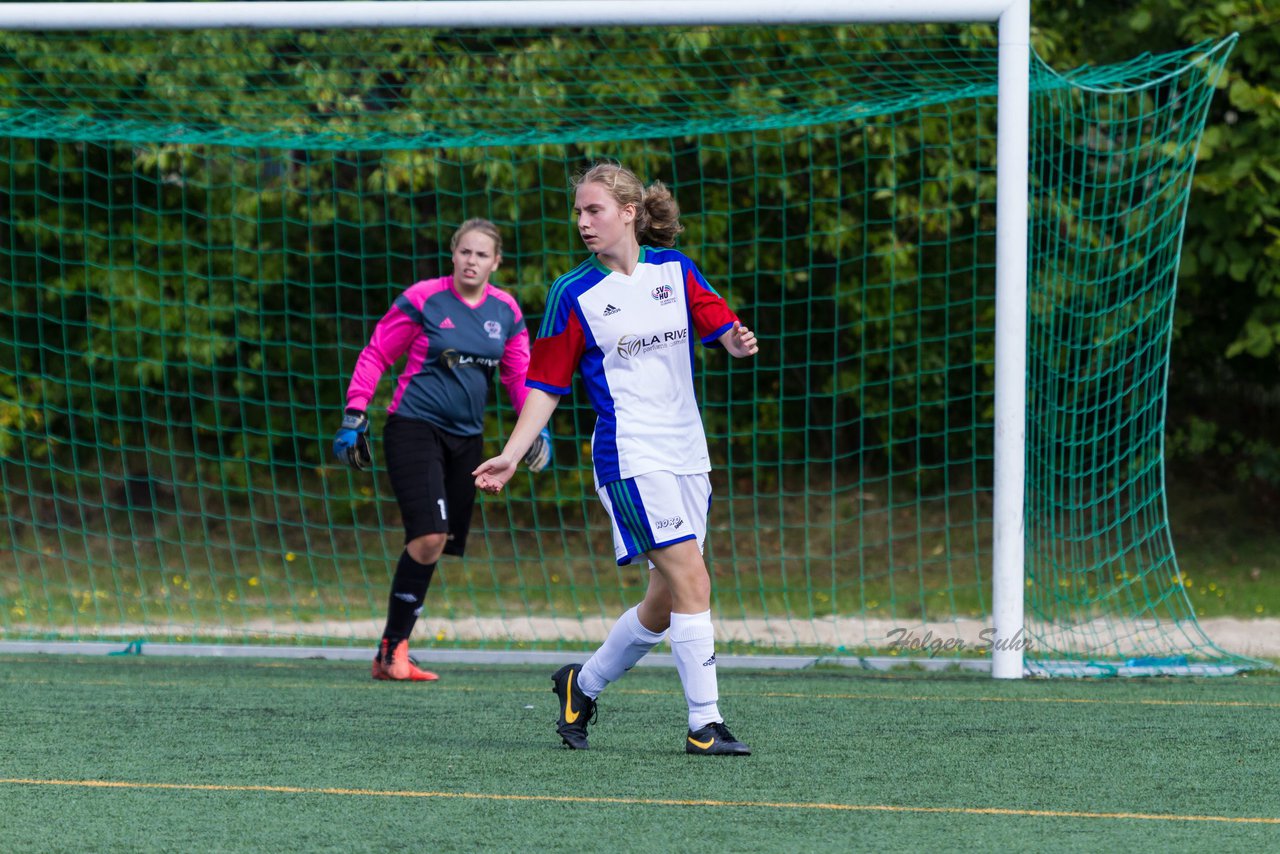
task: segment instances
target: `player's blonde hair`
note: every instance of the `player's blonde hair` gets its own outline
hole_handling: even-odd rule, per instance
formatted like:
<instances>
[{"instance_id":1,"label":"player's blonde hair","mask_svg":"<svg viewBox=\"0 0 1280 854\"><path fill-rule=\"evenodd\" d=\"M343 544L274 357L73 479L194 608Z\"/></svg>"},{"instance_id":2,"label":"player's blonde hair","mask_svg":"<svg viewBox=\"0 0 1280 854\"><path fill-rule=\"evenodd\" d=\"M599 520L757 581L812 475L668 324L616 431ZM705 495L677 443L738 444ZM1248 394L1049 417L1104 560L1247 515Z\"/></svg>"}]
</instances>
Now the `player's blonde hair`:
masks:
<instances>
[{"instance_id":1,"label":"player's blonde hair","mask_svg":"<svg viewBox=\"0 0 1280 854\"><path fill-rule=\"evenodd\" d=\"M497 226L489 220L481 218L473 218L465 221L460 225L451 238L450 247L451 251L455 250L464 235L473 231L477 231L489 237L493 240L495 248L495 255L501 256L502 252L502 238Z\"/></svg>"},{"instance_id":2,"label":"player's blonde hair","mask_svg":"<svg viewBox=\"0 0 1280 854\"><path fill-rule=\"evenodd\" d=\"M635 229L637 241L661 247L671 247L675 245L677 235L685 229L679 222L680 211L678 204L667 187L660 181L653 181L647 189L634 173L617 163L605 161L597 163L578 175L573 182L574 190L586 183L596 183L602 186L619 205L634 205L636 210Z\"/></svg>"}]
</instances>

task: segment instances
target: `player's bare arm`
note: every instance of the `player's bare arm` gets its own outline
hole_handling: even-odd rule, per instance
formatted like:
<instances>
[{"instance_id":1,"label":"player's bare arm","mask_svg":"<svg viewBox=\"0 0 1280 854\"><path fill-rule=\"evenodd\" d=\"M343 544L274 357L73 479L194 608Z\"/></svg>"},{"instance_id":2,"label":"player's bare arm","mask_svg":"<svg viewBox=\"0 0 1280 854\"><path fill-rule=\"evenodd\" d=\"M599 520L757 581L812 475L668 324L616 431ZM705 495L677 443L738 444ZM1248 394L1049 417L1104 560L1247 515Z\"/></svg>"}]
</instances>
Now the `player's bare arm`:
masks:
<instances>
[{"instance_id":1,"label":"player's bare arm","mask_svg":"<svg viewBox=\"0 0 1280 854\"><path fill-rule=\"evenodd\" d=\"M560 397L538 389L531 389L515 426L501 454L487 460L471 473L476 477L476 488L490 494L498 494L507 481L514 475L518 464L546 425L558 405Z\"/></svg>"},{"instance_id":2,"label":"player's bare arm","mask_svg":"<svg viewBox=\"0 0 1280 854\"><path fill-rule=\"evenodd\" d=\"M759 350L755 334L750 329L739 322L735 321L732 328L723 333L718 340L727 352L737 358L743 358L755 355Z\"/></svg>"}]
</instances>

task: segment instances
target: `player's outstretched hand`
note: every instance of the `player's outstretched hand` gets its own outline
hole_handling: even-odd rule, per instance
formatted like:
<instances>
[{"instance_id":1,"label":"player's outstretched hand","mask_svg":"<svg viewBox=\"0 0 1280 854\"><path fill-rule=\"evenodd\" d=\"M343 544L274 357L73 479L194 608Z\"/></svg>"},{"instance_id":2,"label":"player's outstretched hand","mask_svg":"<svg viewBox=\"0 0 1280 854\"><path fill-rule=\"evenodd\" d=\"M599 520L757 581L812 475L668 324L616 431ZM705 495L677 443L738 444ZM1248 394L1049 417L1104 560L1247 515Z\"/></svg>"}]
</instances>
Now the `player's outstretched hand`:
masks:
<instances>
[{"instance_id":1,"label":"player's outstretched hand","mask_svg":"<svg viewBox=\"0 0 1280 854\"><path fill-rule=\"evenodd\" d=\"M724 333L720 338L721 343L732 356L742 358L755 355L759 350L755 334L750 329L743 325L739 321L735 321L732 328Z\"/></svg>"},{"instance_id":2,"label":"player's outstretched hand","mask_svg":"<svg viewBox=\"0 0 1280 854\"><path fill-rule=\"evenodd\" d=\"M500 455L484 462L472 473L476 478L475 484L477 489L492 495L497 495L508 480L515 474L517 462Z\"/></svg>"},{"instance_id":3,"label":"player's outstretched hand","mask_svg":"<svg viewBox=\"0 0 1280 854\"><path fill-rule=\"evenodd\" d=\"M553 456L551 437L548 428L543 428L535 439L530 448L523 457L523 461L531 472L537 473L543 470L551 463Z\"/></svg>"}]
</instances>

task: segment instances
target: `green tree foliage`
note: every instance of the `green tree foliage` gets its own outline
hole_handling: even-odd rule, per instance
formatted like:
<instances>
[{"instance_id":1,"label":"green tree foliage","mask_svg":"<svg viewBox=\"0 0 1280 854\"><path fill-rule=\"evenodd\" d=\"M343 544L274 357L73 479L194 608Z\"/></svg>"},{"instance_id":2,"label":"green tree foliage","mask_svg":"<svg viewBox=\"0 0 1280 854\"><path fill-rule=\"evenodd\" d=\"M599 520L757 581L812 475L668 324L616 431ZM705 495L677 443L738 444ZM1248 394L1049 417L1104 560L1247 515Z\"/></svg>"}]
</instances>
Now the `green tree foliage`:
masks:
<instances>
[{"instance_id":1,"label":"green tree foliage","mask_svg":"<svg viewBox=\"0 0 1280 854\"><path fill-rule=\"evenodd\" d=\"M782 351L776 361L702 392L706 401L754 400L766 430L745 438L755 459L826 459L854 440L889 469L907 470L975 453L975 436L956 427L989 420L992 302L989 288L994 100L992 59L969 48L991 34L979 27L935 56L929 46L847 31L741 30L735 51L697 31L663 33L640 45L625 35L578 38L405 33L178 33L77 44L0 34L0 46L26 57L0 84L12 152L0 168L0 202L12 227L10 302L17 345L0 375L30 378L24 387L5 388L4 423L35 425L82 457L68 469L148 470L155 450L173 449L232 482L223 461L319 464L321 447L295 438L324 435L371 324L408 282L443 272L451 226L474 214L492 217L511 233L507 255L527 311L536 318L547 285L579 259L567 190L573 169L596 156L611 156L677 187L700 263L738 304L777 309L764 328ZM1042 38L1061 58L1089 57L1076 15ZM839 322L858 330L857 358L837 360L838 337L810 335ZM731 434L731 407L707 411L712 432ZM1112 238L1064 221L1064 231L1103 245ZM744 64L758 66L758 78L717 73ZM541 143L533 145L527 114L542 116ZM816 124L812 133L795 129L796 115ZM50 452L44 444L23 449L31 457ZM1039 304L1048 323L1054 300Z\"/></svg>"},{"instance_id":2,"label":"green tree foliage","mask_svg":"<svg viewBox=\"0 0 1280 854\"><path fill-rule=\"evenodd\" d=\"M1107 0L1044 0L1034 5L1038 49L1058 68L1120 60L1148 51L1159 52L1237 32L1240 36L1213 104L1199 154L1182 255L1170 384L1170 448L1182 461L1228 473L1239 483L1280 489L1280 445L1273 426L1280 420L1280 144L1280 64L1280 8L1267 0Z\"/></svg>"},{"instance_id":3,"label":"green tree foliage","mask_svg":"<svg viewBox=\"0 0 1280 854\"><path fill-rule=\"evenodd\" d=\"M899 121L870 118L890 99L920 103L937 84L898 59L902 49L886 38L858 46L895 73L869 76L861 101L840 90L852 77L841 34L744 30L734 51L698 32L663 35L665 62L620 33L573 53L562 36L493 43L472 36L410 33L169 33L138 41L127 35L83 44L0 35L5 46L25 58L0 89L13 136L0 185L12 236L12 315L37 321L16 325L3 376L25 379L5 392L7 421L42 427L49 439L21 451L42 458L57 444L72 446L77 470L154 468L153 452L176 451L234 481L222 461L319 464L321 447L295 438L323 435L371 324L409 282L443 272L451 225L480 213L509 230L507 274L517 276L525 309L536 319L547 285L582 254L569 218L570 175L593 157L609 156L676 187L686 214L686 241L721 288L743 306L792 307L761 323L785 351L755 387L707 386L704 400L756 399L779 430L756 449L764 460L835 452L829 430L813 449L806 429L866 418L865 442L887 450L907 427L899 413L934 399L927 432L944 436L948 405L972 420L970 395L985 378L941 370L943 358L906 345L916 339L951 339L959 361L990 361L990 343L973 346L972 331L991 328L991 300L906 321L919 298L947 305L954 272L989 266L976 238L991 231L991 126L990 75L968 75L974 95L958 109L939 104ZM837 337L806 334L841 317L867 325L867 338L891 343L832 373ZM744 57L759 67L758 78L718 74ZM535 108L543 119L537 146L521 117ZM729 412L709 413L712 430L729 433ZM796 114L821 123L814 134L794 128ZM926 445L903 444L892 452L913 457ZM6 431L0 438L12 453L21 431ZM769 76L781 66L797 69L791 81ZM919 290L886 284L919 278ZM673 126L690 132L658 139Z\"/></svg>"}]
</instances>

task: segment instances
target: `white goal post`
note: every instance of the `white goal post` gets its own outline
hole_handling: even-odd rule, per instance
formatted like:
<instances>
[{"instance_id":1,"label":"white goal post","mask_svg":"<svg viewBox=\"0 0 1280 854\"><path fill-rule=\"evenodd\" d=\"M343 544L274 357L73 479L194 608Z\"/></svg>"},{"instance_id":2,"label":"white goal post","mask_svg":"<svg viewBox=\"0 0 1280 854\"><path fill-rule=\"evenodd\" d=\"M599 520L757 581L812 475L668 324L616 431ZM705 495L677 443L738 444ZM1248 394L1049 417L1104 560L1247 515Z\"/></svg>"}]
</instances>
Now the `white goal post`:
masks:
<instances>
[{"instance_id":1,"label":"white goal post","mask_svg":"<svg viewBox=\"0 0 1280 854\"><path fill-rule=\"evenodd\" d=\"M1027 323L1030 0L751 0L424 0L420 2L345 2L338 0L295 2L262 2L0 3L0 30L67 30L279 28L486 27L627 25L664 26L877 23L998 23L998 69L995 381L993 519L993 678L1021 679L1025 670L1021 638L1024 620L1024 498Z\"/></svg>"}]
</instances>

